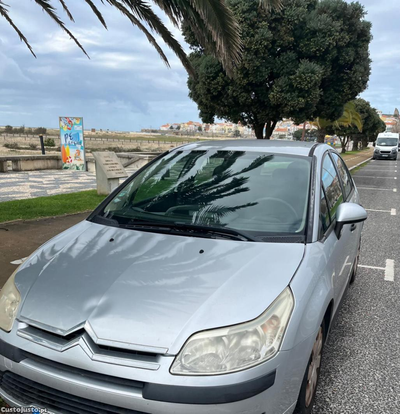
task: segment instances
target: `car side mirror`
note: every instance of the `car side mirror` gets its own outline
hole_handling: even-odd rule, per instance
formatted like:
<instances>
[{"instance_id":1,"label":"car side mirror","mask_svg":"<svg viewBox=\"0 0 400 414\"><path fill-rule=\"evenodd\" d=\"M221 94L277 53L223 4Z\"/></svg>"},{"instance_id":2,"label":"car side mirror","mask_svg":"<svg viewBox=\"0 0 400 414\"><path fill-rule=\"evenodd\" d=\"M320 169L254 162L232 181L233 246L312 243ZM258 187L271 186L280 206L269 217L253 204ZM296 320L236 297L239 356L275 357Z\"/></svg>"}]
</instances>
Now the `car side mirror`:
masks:
<instances>
[{"instance_id":1,"label":"car side mirror","mask_svg":"<svg viewBox=\"0 0 400 414\"><path fill-rule=\"evenodd\" d=\"M374 148L376 145L375 141L373 144Z\"/></svg>"},{"instance_id":2,"label":"car side mirror","mask_svg":"<svg viewBox=\"0 0 400 414\"><path fill-rule=\"evenodd\" d=\"M340 239L343 227L348 224L354 224L364 222L367 218L367 213L365 209L360 205L355 203L347 202L348 203L343 203L338 207L336 215L336 225L335 230L336 236Z\"/></svg>"}]
</instances>

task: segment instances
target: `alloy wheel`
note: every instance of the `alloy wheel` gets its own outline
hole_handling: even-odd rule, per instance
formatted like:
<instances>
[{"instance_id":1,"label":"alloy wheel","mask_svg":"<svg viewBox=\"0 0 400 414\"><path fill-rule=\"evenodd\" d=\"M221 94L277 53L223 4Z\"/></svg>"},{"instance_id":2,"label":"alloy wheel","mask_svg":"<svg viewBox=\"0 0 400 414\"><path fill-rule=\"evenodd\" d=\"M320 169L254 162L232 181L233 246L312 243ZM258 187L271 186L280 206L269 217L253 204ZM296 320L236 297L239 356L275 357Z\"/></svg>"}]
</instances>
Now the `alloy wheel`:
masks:
<instances>
[{"instance_id":1,"label":"alloy wheel","mask_svg":"<svg viewBox=\"0 0 400 414\"><path fill-rule=\"evenodd\" d=\"M323 341L323 331L321 326L313 347L312 353L308 370L307 382L305 399L306 407L310 406L313 400L314 395L316 390L318 379L321 364Z\"/></svg>"}]
</instances>

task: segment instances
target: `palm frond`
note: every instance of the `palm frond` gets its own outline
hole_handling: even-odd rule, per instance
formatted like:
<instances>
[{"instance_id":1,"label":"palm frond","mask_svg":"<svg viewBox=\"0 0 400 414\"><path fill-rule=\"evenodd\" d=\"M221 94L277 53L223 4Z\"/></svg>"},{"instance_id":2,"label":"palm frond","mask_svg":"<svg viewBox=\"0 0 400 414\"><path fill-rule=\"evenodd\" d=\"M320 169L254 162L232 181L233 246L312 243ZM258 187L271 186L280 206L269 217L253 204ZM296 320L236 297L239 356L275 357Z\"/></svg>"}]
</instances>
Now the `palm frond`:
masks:
<instances>
[{"instance_id":1,"label":"palm frond","mask_svg":"<svg viewBox=\"0 0 400 414\"><path fill-rule=\"evenodd\" d=\"M43 11L54 21L61 27L63 31L65 31L82 51L89 59L89 56L81 44L65 25L62 20L58 17L55 11L55 9L50 3L51 0L32 0L37 4L42 7Z\"/></svg>"},{"instance_id":2,"label":"palm frond","mask_svg":"<svg viewBox=\"0 0 400 414\"><path fill-rule=\"evenodd\" d=\"M151 44L155 47L161 58L168 67L170 66L168 59L156 40L141 22L122 4L117 1L119 0L107 0L107 2L115 7L125 16L130 20L132 24L136 26L144 33Z\"/></svg>"},{"instance_id":3,"label":"palm frond","mask_svg":"<svg viewBox=\"0 0 400 414\"><path fill-rule=\"evenodd\" d=\"M279 10L283 8L283 0L260 0L260 6L267 10L273 10L271 9Z\"/></svg>"},{"instance_id":4,"label":"palm frond","mask_svg":"<svg viewBox=\"0 0 400 414\"><path fill-rule=\"evenodd\" d=\"M98 19L107 30L107 26L104 18L103 17L103 16L96 6L93 2L92 0L84 0L91 8L93 12L97 17Z\"/></svg>"},{"instance_id":5,"label":"palm frond","mask_svg":"<svg viewBox=\"0 0 400 414\"><path fill-rule=\"evenodd\" d=\"M234 66L240 62L242 53L243 46L240 35L240 27L232 12L229 8L224 0L214 1L216 0L189 0L193 9L197 11L209 32L215 43L217 55L228 74L232 74Z\"/></svg>"},{"instance_id":6,"label":"palm frond","mask_svg":"<svg viewBox=\"0 0 400 414\"><path fill-rule=\"evenodd\" d=\"M61 4L65 12L69 18L72 22L76 22L75 21L69 9L64 0L59 0L59 1Z\"/></svg>"},{"instance_id":7,"label":"palm frond","mask_svg":"<svg viewBox=\"0 0 400 414\"><path fill-rule=\"evenodd\" d=\"M0 15L4 17L11 26L16 32L20 38L20 39L28 48L34 57L36 58L36 56L32 48L27 39L14 23L13 21L8 14L8 11L6 7L7 6L4 2L0 0Z\"/></svg>"},{"instance_id":8,"label":"palm frond","mask_svg":"<svg viewBox=\"0 0 400 414\"><path fill-rule=\"evenodd\" d=\"M178 57L188 72L194 76L194 72L191 63L190 63L186 54L181 45L174 37L158 16L153 11L150 6L141 0L121 0L121 2L131 8L132 12L136 14L137 18L135 17L125 8L132 17L144 28L144 26L140 23L139 19L143 20L153 31L161 36L163 40ZM106 0L110 3L119 3L115 0ZM169 62L165 56L165 62L169 67Z\"/></svg>"}]
</instances>

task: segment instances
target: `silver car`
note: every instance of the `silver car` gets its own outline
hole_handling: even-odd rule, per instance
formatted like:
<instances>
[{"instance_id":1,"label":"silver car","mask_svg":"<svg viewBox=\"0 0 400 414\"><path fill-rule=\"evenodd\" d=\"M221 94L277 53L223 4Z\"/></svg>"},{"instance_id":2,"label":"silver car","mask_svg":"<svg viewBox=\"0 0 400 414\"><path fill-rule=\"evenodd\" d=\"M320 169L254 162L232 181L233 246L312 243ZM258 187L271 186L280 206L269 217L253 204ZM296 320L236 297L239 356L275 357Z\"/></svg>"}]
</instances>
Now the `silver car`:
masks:
<instances>
[{"instance_id":1,"label":"silver car","mask_svg":"<svg viewBox=\"0 0 400 414\"><path fill-rule=\"evenodd\" d=\"M310 413L313 405L324 344L344 293L356 275L362 227L367 215L360 205L357 189L344 163L335 150L324 144L247 140L194 143L171 150L140 170L112 194L84 221L52 239L30 256L11 277L2 289L0 303L0 395L9 405L39 407L55 413L256 414Z\"/></svg>"}]
</instances>

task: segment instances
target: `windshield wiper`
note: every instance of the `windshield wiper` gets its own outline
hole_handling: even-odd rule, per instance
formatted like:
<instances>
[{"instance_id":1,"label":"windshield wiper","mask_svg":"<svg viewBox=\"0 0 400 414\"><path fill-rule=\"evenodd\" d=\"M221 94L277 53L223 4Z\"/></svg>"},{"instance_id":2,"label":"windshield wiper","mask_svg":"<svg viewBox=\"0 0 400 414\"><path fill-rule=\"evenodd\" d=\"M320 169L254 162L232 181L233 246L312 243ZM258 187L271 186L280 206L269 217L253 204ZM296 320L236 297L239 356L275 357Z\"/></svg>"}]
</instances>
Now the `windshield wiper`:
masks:
<instances>
[{"instance_id":1,"label":"windshield wiper","mask_svg":"<svg viewBox=\"0 0 400 414\"><path fill-rule=\"evenodd\" d=\"M121 226L130 229L158 229L189 233L196 234L212 235L242 241L255 241L257 240L243 232L229 228L221 227L213 227L207 226L173 222L169 223L165 223L146 221L133 221L129 223Z\"/></svg>"}]
</instances>

